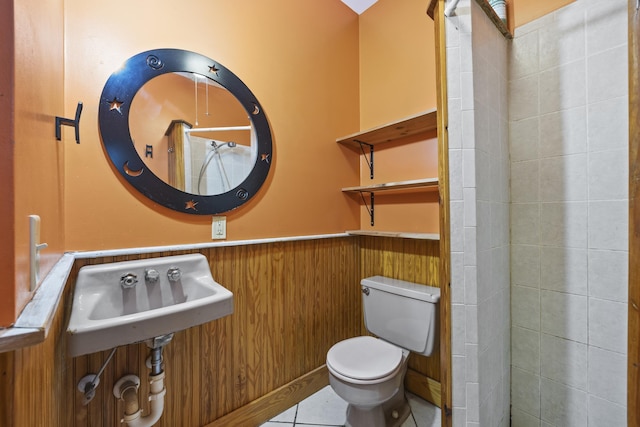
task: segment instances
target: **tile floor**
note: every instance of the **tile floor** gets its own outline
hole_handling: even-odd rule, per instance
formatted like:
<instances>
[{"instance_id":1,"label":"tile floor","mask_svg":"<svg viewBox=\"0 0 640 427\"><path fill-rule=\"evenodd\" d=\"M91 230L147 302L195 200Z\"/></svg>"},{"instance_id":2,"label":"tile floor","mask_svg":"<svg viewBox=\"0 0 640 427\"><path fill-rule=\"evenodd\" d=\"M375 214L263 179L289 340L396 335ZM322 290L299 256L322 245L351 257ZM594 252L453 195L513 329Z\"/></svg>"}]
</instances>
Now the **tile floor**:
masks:
<instances>
[{"instance_id":1,"label":"tile floor","mask_svg":"<svg viewBox=\"0 0 640 427\"><path fill-rule=\"evenodd\" d=\"M323 427L327 426L336 427L344 426L346 415L347 403L337 396L330 386L326 387L262 425L261 427ZM407 392L407 397L412 410L411 414L402 427L439 427L441 424L440 409L428 402Z\"/></svg>"}]
</instances>

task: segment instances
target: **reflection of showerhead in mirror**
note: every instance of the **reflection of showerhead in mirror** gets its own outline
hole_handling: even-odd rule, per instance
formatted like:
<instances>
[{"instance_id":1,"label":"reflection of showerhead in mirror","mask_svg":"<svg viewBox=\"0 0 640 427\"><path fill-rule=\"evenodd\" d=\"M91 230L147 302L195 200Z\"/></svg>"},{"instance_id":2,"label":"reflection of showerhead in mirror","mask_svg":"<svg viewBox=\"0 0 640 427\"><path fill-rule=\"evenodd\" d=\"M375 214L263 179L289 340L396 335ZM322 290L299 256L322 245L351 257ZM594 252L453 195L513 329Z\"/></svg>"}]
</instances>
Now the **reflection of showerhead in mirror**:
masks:
<instances>
[{"instance_id":1,"label":"reflection of showerhead in mirror","mask_svg":"<svg viewBox=\"0 0 640 427\"><path fill-rule=\"evenodd\" d=\"M223 143L219 145L218 144L215 140L212 140L211 143L212 148L213 146L214 151L218 151L217 150L226 146L230 147L228 148L233 148L237 146L237 145L235 142L231 141Z\"/></svg>"}]
</instances>

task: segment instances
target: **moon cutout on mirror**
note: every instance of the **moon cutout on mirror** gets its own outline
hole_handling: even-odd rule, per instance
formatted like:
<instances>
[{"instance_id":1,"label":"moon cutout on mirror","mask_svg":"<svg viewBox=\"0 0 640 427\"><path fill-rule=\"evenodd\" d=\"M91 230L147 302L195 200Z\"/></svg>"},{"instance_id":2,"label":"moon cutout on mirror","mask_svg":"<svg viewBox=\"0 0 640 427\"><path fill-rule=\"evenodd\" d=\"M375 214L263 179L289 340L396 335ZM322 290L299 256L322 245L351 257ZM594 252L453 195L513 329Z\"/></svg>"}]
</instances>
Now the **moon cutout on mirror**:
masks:
<instances>
[{"instance_id":1,"label":"moon cutout on mirror","mask_svg":"<svg viewBox=\"0 0 640 427\"><path fill-rule=\"evenodd\" d=\"M128 164L129 163L127 160L123 166L123 168L127 175L134 177L138 177L139 176L144 172L144 168L139 169L141 170L136 171L131 169Z\"/></svg>"}]
</instances>

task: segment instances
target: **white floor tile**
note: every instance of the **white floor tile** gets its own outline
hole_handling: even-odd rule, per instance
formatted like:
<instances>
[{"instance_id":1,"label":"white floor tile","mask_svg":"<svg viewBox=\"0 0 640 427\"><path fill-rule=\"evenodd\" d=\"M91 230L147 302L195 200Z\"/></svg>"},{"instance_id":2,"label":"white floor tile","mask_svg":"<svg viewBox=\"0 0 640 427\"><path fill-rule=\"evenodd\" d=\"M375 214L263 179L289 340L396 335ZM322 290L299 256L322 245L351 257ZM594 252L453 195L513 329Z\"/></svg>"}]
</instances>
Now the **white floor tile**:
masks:
<instances>
[{"instance_id":1,"label":"white floor tile","mask_svg":"<svg viewBox=\"0 0 640 427\"><path fill-rule=\"evenodd\" d=\"M268 422L263 424L259 427L293 427L294 425L293 423L289 423L275 422L270 421Z\"/></svg>"},{"instance_id":2,"label":"white floor tile","mask_svg":"<svg viewBox=\"0 0 640 427\"><path fill-rule=\"evenodd\" d=\"M417 427L417 426L414 419L412 414L410 414L406 421L403 423L401 427Z\"/></svg>"},{"instance_id":3,"label":"white floor tile","mask_svg":"<svg viewBox=\"0 0 640 427\"><path fill-rule=\"evenodd\" d=\"M287 422L291 423L295 422L295 419L298 405L295 405L273 418L269 421L278 422Z\"/></svg>"},{"instance_id":4,"label":"white floor tile","mask_svg":"<svg viewBox=\"0 0 640 427\"><path fill-rule=\"evenodd\" d=\"M338 396L335 393L329 385L316 393L298 404L298 410L295 423L339 426L343 426L346 419L346 413L347 403Z\"/></svg>"},{"instance_id":5,"label":"white floor tile","mask_svg":"<svg viewBox=\"0 0 640 427\"><path fill-rule=\"evenodd\" d=\"M441 425L441 410L436 406L410 393L407 393L407 398L411 407L412 413L416 423L416 427L437 427Z\"/></svg>"},{"instance_id":6,"label":"white floor tile","mask_svg":"<svg viewBox=\"0 0 640 427\"><path fill-rule=\"evenodd\" d=\"M313 395L275 417L260 427L330 427L343 426L345 422L347 403L337 396L331 387L327 386ZM412 412L408 419L403 423L402 427L439 427L441 423L441 413L439 408L408 392L407 396Z\"/></svg>"}]
</instances>

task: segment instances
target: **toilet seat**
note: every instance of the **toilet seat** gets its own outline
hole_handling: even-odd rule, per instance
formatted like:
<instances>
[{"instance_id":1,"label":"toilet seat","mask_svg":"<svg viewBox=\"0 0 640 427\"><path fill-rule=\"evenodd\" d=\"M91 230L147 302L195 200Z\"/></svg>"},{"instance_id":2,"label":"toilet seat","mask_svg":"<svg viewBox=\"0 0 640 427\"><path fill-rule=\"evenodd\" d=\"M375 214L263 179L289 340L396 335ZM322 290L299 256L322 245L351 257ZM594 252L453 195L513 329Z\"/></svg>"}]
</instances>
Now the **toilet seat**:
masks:
<instances>
[{"instance_id":1,"label":"toilet seat","mask_svg":"<svg viewBox=\"0 0 640 427\"><path fill-rule=\"evenodd\" d=\"M327 354L327 367L336 376L346 381L361 384L382 382L395 375L401 367L403 355L402 349L384 341L370 336L361 336L342 341L334 345Z\"/></svg>"}]
</instances>

